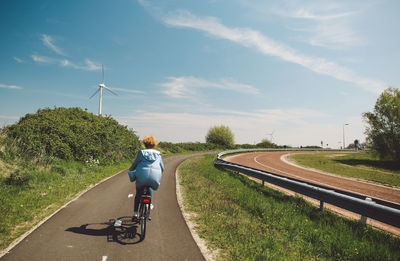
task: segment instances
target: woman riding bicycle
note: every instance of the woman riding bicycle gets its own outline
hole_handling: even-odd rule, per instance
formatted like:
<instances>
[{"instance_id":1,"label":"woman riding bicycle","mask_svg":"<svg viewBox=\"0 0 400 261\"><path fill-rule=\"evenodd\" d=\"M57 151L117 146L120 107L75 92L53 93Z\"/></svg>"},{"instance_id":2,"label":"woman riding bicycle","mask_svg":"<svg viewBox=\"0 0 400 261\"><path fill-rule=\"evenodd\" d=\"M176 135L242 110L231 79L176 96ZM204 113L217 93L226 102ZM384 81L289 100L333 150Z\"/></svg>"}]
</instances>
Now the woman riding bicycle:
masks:
<instances>
[{"instance_id":1,"label":"woman riding bicycle","mask_svg":"<svg viewBox=\"0 0 400 261\"><path fill-rule=\"evenodd\" d=\"M149 187L150 195L152 199L153 189L157 190L160 184L163 170L164 172L164 167L161 156L161 153L153 148L157 145L156 139L152 136L146 136L142 141L146 149L144 150L140 150L135 160L129 169L131 171L136 171L134 172L129 172L130 181L132 182L136 180L136 192L133 217L137 218L138 214L138 210L140 199L145 187ZM153 204L151 204L151 209L153 208Z\"/></svg>"}]
</instances>

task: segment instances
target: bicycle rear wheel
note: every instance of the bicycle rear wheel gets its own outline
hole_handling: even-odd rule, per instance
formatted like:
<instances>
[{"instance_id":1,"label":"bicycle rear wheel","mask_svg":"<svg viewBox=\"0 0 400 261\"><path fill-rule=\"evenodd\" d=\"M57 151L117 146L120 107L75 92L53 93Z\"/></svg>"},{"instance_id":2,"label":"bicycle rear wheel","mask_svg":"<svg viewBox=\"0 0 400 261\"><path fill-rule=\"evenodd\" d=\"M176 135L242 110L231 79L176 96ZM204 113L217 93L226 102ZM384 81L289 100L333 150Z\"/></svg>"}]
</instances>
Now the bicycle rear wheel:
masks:
<instances>
[{"instance_id":1,"label":"bicycle rear wheel","mask_svg":"<svg viewBox=\"0 0 400 261\"><path fill-rule=\"evenodd\" d=\"M146 226L149 210L149 204L141 204L139 212L140 221L141 233L141 240L143 240L145 239L146 231Z\"/></svg>"}]
</instances>

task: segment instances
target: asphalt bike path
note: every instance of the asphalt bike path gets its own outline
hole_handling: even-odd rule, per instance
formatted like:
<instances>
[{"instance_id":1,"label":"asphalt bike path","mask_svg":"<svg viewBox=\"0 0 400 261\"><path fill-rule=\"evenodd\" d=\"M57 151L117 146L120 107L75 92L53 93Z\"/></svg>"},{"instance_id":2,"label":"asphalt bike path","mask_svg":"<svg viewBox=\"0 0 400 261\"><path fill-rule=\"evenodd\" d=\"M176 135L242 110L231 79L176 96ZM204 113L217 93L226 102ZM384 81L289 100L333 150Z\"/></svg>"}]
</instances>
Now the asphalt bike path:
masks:
<instances>
[{"instance_id":1,"label":"asphalt bike path","mask_svg":"<svg viewBox=\"0 0 400 261\"><path fill-rule=\"evenodd\" d=\"M103 261L120 260L200 260L204 259L185 222L177 202L175 175L176 169L184 160L199 154L173 156L163 159L165 167L160 188L153 195L153 203L155 207L151 212L152 221L148 222L145 240L140 242L137 234L135 238L127 238L123 233L119 235L114 226L113 219L127 220L129 216L132 216L135 191L135 183L130 183L126 170L98 185L84 194L64 208L44 223L1 258L1 261L16 260L99 260ZM137 233L141 233L138 225Z\"/></svg>"}]
</instances>

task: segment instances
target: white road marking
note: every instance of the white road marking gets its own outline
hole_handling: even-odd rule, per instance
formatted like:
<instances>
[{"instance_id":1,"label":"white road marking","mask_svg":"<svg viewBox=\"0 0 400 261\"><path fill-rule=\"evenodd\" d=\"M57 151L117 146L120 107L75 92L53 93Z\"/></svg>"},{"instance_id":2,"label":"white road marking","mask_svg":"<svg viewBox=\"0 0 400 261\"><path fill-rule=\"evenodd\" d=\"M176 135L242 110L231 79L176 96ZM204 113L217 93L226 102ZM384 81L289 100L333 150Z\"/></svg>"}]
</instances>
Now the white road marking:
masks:
<instances>
[{"instance_id":1,"label":"white road marking","mask_svg":"<svg viewBox=\"0 0 400 261\"><path fill-rule=\"evenodd\" d=\"M107 260L107 256L102 256L102 261L106 261Z\"/></svg>"},{"instance_id":2,"label":"white road marking","mask_svg":"<svg viewBox=\"0 0 400 261\"><path fill-rule=\"evenodd\" d=\"M114 224L114 227L120 227L122 225L122 221L118 219L117 219Z\"/></svg>"},{"instance_id":3,"label":"white road marking","mask_svg":"<svg viewBox=\"0 0 400 261\"><path fill-rule=\"evenodd\" d=\"M129 194L128 197L129 198L133 197L133 194Z\"/></svg>"},{"instance_id":4,"label":"white road marking","mask_svg":"<svg viewBox=\"0 0 400 261\"><path fill-rule=\"evenodd\" d=\"M322 185L329 186L329 184L322 183L312 179L305 178L301 176L296 175L292 173L287 172L277 169L274 168L261 163L256 158L262 155L259 155L257 156L253 158L256 163L265 167L281 173L288 175L294 176L303 180L307 180L312 182L313 183L317 183Z\"/></svg>"}]
</instances>

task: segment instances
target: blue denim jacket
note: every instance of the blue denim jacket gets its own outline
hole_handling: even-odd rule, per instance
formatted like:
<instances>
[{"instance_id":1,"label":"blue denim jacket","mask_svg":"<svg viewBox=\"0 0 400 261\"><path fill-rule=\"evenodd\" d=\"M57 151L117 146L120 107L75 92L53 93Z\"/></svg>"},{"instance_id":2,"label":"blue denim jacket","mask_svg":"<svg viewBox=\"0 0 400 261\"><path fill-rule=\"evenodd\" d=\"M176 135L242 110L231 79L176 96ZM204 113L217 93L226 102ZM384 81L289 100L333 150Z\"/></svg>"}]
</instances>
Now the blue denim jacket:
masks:
<instances>
[{"instance_id":1,"label":"blue denim jacket","mask_svg":"<svg viewBox=\"0 0 400 261\"><path fill-rule=\"evenodd\" d=\"M159 151L152 149L148 149L144 150L140 150L135 160L129 169L131 171L136 170L130 177L131 182L136 181L136 187L139 188L145 186L149 186L156 190L157 190L160 184L162 176L162 172L164 171L164 166L162 161L161 154Z\"/></svg>"}]
</instances>

